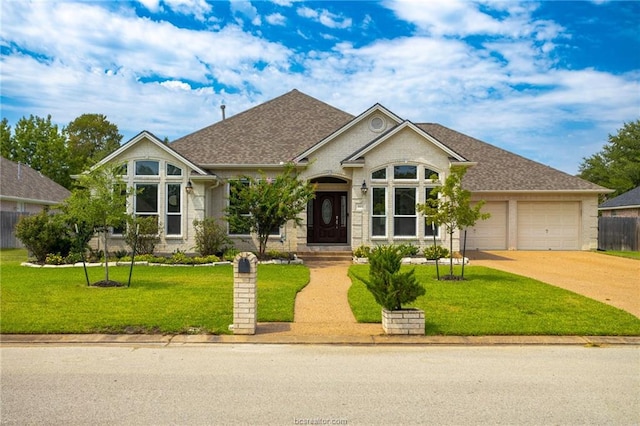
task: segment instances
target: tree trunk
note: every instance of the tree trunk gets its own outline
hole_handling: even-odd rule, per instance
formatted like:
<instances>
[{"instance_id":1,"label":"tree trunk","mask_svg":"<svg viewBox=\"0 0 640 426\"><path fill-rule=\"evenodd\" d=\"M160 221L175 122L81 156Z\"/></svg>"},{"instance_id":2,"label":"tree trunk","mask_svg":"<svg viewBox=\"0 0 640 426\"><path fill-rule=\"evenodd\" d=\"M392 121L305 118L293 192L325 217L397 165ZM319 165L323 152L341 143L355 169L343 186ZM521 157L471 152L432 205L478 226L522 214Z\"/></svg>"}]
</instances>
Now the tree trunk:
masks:
<instances>
[{"instance_id":1,"label":"tree trunk","mask_svg":"<svg viewBox=\"0 0 640 426\"><path fill-rule=\"evenodd\" d=\"M108 240L108 232L109 231L105 230L103 231L104 237L104 245L105 265L105 280L108 284L109 280L109 276L108 257L108 244L107 246Z\"/></svg>"},{"instance_id":2,"label":"tree trunk","mask_svg":"<svg viewBox=\"0 0 640 426\"><path fill-rule=\"evenodd\" d=\"M454 274L453 273L453 231L451 231L449 235L450 235L450 275L452 278Z\"/></svg>"}]
</instances>

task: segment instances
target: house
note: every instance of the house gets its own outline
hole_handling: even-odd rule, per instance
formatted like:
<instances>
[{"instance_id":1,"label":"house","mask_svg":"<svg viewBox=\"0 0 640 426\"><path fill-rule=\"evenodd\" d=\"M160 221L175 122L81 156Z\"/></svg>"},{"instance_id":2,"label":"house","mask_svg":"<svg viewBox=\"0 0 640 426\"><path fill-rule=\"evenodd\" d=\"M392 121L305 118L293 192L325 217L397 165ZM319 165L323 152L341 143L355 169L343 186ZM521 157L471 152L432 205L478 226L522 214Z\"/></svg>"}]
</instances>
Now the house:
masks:
<instances>
[{"instance_id":1,"label":"house","mask_svg":"<svg viewBox=\"0 0 640 426\"><path fill-rule=\"evenodd\" d=\"M143 131L102 161L126 164L124 179L142 193L133 199L132 210L136 215L156 215L164 230L159 251L171 253L177 249L193 251L193 220L211 216L223 219L223 209L229 204L229 183L242 174L275 176L290 161L297 166L301 177L316 185L316 196L302 215L303 224L300 228L290 224L275 232L269 243L269 249L300 252L326 247L349 250L365 245L408 243L420 246L432 244L434 239L448 246L448 236L441 227L432 229L416 211L416 203L424 203L431 191L446 179L452 165L469 166L463 182L475 201L486 200L484 211L491 213L491 218L468 230L467 249L588 250L597 248L598 195L609 190L514 154L438 124L428 123L419 124L403 119L378 103L356 117L298 91L294 90L267 102L178 139L167 146L149 132ZM238 249L255 249L255 238L240 231L227 228ZM459 248L459 235L454 235L454 248Z\"/></svg>"},{"instance_id":2,"label":"house","mask_svg":"<svg viewBox=\"0 0 640 426\"><path fill-rule=\"evenodd\" d=\"M46 207L51 207L60 203L71 194L68 190L30 167L23 164L13 162L0 156L0 206L1 228L2 232L1 243L1 248L11 248L22 247L21 243L15 238L15 226L21 216L38 213Z\"/></svg>"},{"instance_id":3,"label":"house","mask_svg":"<svg viewBox=\"0 0 640 426\"><path fill-rule=\"evenodd\" d=\"M621 217L640 217L640 186L635 188L618 196L608 200L601 204L598 209L603 217L612 217L616 216Z\"/></svg>"}]
</instances>

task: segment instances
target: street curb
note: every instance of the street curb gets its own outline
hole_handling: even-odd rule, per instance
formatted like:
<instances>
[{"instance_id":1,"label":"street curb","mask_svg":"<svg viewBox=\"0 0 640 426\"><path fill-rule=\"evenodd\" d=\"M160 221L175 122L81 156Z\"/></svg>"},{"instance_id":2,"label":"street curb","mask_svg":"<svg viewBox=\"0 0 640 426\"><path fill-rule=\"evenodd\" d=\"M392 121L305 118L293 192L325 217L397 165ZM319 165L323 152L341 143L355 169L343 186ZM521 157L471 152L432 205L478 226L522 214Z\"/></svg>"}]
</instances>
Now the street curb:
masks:
<instances>
[{"instance_id":1,"label":"street curb","mask_svg":"<svg viewBox=\"0 0 640 426\"><path fill-rule=\"evenodd\" d=\"M627 345L640 347L640 336L400 336L378 335L361 336L329 335L273 335L267 334L245 335L160 335L138 334L125 335L103 334L1 334L0 338L0 346L45 345L139 345L176 346L214 344L277 344L290 345L295 344L318 345L362 345L367 346L384 345L407 346L473 346L572 345L591 346L595 347Z\"/></svg>"}]
</instances>

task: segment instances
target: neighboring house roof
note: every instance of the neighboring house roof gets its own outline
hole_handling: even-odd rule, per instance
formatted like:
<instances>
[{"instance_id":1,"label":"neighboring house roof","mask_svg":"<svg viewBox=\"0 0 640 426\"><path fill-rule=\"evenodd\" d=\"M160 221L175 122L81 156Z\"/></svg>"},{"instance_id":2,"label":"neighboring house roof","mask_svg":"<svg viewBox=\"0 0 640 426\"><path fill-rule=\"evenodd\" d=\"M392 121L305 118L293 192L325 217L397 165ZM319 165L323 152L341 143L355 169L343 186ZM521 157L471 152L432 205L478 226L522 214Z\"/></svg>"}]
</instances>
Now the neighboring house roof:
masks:
<instances>
[{"instance_id":1,"label":"neighboring house roof","mask_svg":"<svg viewBox=\"0 0 640 426\"><path fill-rule=\"evenodd\" d=\"M419 127L467 159L478 164L469 169L463 180L465 188L473 192L516 191L566 191L611 192L605 188L587 181L481 141L438 124L418 124Z\"/></svg>"},{"instance_id":2,"label":"neighboring house roof","mask_svg":"<svg viewBox=\"0 0 640 426\"><path fill-rule=\"evenodd\" d=\"M281 96L176 140L169 145L184 156L204 167L232 165L278 165L283 162L290 162L296 154L304 151L353 119L352 115L300 92L296 89Z\"/></svg>"},{"instance_id":3,"label":"neighboring house roof","mask_svg":"<svg viewBox=\"0 0 640 426\"><path fill-rule=\"evenodd\" d=\"M626 208L640 208L640 186L635 188L618 196L606 201L599 206L599 210L604 210Z\"/></svg>"},{"instance_id":4,"label":"neighboring house roof","mask_svg":"<svg viewBox=\"0 0 640 426\"><path fill-rule=\"evenodd\" d=\"M70 191L37 171L26 165L17 163L0 156L0 198L5 200L27 202L32 204L53 205L60 203L70 195Z\"/></svg>"},{"instance_id":5,"label":"neighboring house roof","mask_svg":"<svg viewBox=\"0 0 640 426\"><path fill-rule=\"evenodd\" d=\"M257 167L275 165L294 160L299 160L333 139L366 115L354 116L296 90L295 90L172 142L169 146L182 155L204 168L232 166L247 167ZM603 193L609 190L592 183L512 153L437 124L415 124L402 120L377 103L367 113L377 109L399 123L344 160L343 165L359 162L359 157L401 126L410 127L419 133L426 132L423 136L449 154L453 161L464 161L477 164L470 168L464 179L465 188L475 192L498 191L574 191Z\"/></svg>"}]
</instances>

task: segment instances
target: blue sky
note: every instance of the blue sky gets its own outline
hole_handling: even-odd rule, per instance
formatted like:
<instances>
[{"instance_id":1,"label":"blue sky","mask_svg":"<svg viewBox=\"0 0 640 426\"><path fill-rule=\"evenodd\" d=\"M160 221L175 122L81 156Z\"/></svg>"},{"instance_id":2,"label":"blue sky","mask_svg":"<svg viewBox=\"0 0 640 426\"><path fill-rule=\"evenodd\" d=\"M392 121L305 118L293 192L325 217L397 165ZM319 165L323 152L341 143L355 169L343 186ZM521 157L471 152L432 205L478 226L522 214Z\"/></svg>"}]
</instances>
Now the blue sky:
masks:
<instances>
[{"instance_id":1,"label":"blue sky","mask_svg":"<svg viewBox=\"0 0 640 426\"><path fill-rule=\"evenodd\" d=\"M97 1L3 0L0 4L1 93L2 115L13 125L22 116L51 114L53 121L63 126L83 113L101 113L118 126L126 140L143 130L172 140L220 120L220 104L225 103L228 117L296 88L356 116L377 102L412 122L436 122L574 175L583 158L600 151L608 136L640 115L640 1L467 1L448 0L420 1L221 1L185 0Z\"/></svg>"}]
</instances>

